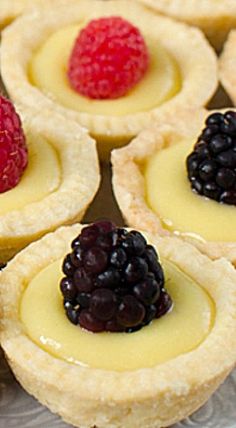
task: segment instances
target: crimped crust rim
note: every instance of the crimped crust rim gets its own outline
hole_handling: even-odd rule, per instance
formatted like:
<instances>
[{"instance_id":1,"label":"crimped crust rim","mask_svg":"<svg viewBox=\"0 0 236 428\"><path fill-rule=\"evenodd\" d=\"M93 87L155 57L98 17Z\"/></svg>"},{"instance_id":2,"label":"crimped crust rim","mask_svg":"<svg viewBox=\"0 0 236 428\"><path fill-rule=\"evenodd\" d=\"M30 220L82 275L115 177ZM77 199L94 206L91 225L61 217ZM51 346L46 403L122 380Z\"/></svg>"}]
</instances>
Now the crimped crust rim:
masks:
<instances>
[{"instance_id":1,"label":"crimped crust rim","mask_svg":"<svg viewBox=\"0 0 236 428\"><path fill-rule=\"evenodd\" d=\"M221 55L219 61L219 74L221 82L224 88L229 96L232 100L235 106L236 102L236 81L235 77L236 67L236 30L231 30L226 41Z\"/></svg>"},{"instance_id":2,"label":"crimped crust rim","mask_svg":"<svg viewBox=\"0 0 236 428\"><path fill-rule=\"evenodd\" d=\"M206 18L215 19L225 17L231 17L234 13L236 17L236 6L234 0L221 0L220 2L216 2L211 0L137 0L140 2L155 9L160 12L164 13L168 13L175 17L181 19L192 19L194 20Z\"/></svg>"}]
</instances>

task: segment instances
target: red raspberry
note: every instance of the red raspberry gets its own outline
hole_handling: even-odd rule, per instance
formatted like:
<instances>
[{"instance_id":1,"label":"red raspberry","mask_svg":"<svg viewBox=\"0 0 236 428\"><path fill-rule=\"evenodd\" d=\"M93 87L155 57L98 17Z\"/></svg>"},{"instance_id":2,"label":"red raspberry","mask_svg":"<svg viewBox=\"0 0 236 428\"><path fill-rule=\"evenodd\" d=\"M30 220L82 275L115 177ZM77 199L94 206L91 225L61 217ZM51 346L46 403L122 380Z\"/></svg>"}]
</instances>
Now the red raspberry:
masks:
<instances>
[{"instance_id":1,"label":"red raspberry","mask_svg":"<svg viewBox=\"0 0 236 428\"><path fill-rule=\"evenodd\" d=\"M11 102L2 96L0 96L0 194L16 186L18 183L28 162L28 155L25 138L21 124L21 121Z\"/></svg>"},{"instance_id":2,"label":"red raspberry","mask_svg":"<svg viewBox=\"0 0 236 428\"><path fill-rule=\"evenodd\" d=\"M149 57L148 50L142 35L136 27L122 18L118 17L109 17L90 21L86 28L81 31L76 41L69 61L68 76L72 87L81 94L90 98L99 99L112 99L120 97L124 95L141 80L147 70L149 62Z\"/></svg>"}]
</instances>

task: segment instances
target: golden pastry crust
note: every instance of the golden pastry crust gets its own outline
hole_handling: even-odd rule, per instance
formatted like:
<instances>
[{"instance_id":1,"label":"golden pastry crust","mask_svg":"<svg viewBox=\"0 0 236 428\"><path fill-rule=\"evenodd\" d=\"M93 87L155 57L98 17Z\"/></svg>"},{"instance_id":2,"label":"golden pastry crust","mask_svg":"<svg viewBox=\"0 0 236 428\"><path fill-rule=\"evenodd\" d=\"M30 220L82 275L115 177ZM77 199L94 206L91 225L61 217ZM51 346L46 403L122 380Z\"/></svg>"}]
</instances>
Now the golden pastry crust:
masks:
<instances>
[{"instance_id":1,"label":"golden pastry crust","mask_svg":"<svg viewBox=\"0 0 236 428\"><path fill-rule=\"evenodd\" d=\"M23 122L23 126L27 136L39 135L49 141L58 154L61 171L61 179L59 187L42 200L28 204L23 208L14 210L0 216L0 261L5 262L21 249L34 240L64 224L71 224L81 219L86 209L95 195L99 185L99 168L95 142L76 123L69 121L58 115L51 116L51 112L44 111L41 115L30 119L25 116Z\"/></svg>"},{"instance_id":2,"label":"golden pastry crust","mask_svg":"<svg viewBox=\"0 0 236 428\"><path fill-rule=\"evenodd\" d=\"M45 0L32 0L20 0L1 0L0 5L0 29L3 28L10 23L16 18L26 11L29 8L33 9L35 6L36 2L45 2Z\"/></svg>"},{"instance_id":3,"label":"golden pastry crust","mask_svg":"<svg viewBox=\"0 0 236 428\"><path fill-rule=\"evenodd\" d=\"M152 211L147 204L145 197L145 181L140 166L157 151L175 142L177 138L190 138L195 142L203 127L204 122L207 116L212 113L202 109L197 111L186 111L181 113L176 117L172 117L165 121L159 121L150 129L144 131L126 147L112 152L113 175L113 186L115 195L122 213L127 223L133 227L145 230L149 232L163 236L170 236L174 234L164 228L158 215ZM200 251L206 254L213 259L225 257L236 265L236 242L218 242L199 240L184 234L178 233L181 238L197 246Z\"/></svg>"},{"instance_id":4,"label":"golden pastry crust","mask_svg":"<svg viewBox=\"0 0 236 428\"><path fill-rule=\"evenodd\" d=\"M1 0L0 7L0 28L4 27L5 26L12 21L24 11L25 7L27 7L28 0Z\"/></svg>"},{"instance_id":5,"label":"golden pastry crust","mask_svg":"<svg viewBox=\"0 0 236 428\"><path fill-rule=\"evenodd\" d=\"M219 69L221 82L229 96L232 100L235 106L236 102L236 31L232 30L229 35L224 47L222 54L219 61Z\"/></svg>"},{"instance_id":6,"label":"golden pastry crust","mask_svg":"<svg viewBox=\"0 0 236 428\"><path fill-rule=\"evenodd\" d=\"M48 0L1 0L0 5L0 29L4 28L5 26L9 24L15 19L19 16L24 13L28 10L32 10L35 8L36 4L41 3L45 8L48 4Z\"/></svg>"},{"instance_id":7,"label":"golden pastry crust","mask_svg":"<svg viewBox=\"0 0 236 428\"><path fill-rule=\"evenodd\" d=\"M90 133L98 138L101 145L101 151L108 151L109 147L122 145L155 120L161 112L174 114L184 105L195 107L203 106L215 91L217 84L217 76L216 57L212 49L205 40L202 34L198 29L190 28L184 24L177 23L165 17L158 16L141 5L125 0L110 0L105 2L94 0L92 9L90 0L71 0L69 9L67 0L51 0L47 8L36 8L32 14L25 15L15 22L3 32L1 51L2 76L7 89L13 100L18 104L31 109L32 113L39 112L46 108L52 112L59 111L66 117L70 117L89 129ZM101 16L110 16L119 15L129 20L139 27L145 36L150 34L166 48L177 62L182 76L183 85L179 93L164 104L147 112L143 112L122 116L116 116L94 115L83 112L77 112L64 107L42 92L31 84L28 77L28 65L34 51L42 45L53 32L70 24L78 23L84 19L91 19ZM201 61L204 56L204 63Z\"/></svg>"},{"instance_id":8,"label":"golden pastry crust","mask_svg":"<svg viewBox=\"0 0 236 428\"><path fill-rule=\"evenodd\" d=\"M15 375L25 389L54 412L58 413L65 421L81 428L122 428L158 428L168 426L180 420L201 406L215 390L234 366L236 358L236 296L235 289L236 273L231 264L225 259L214 261L199 253L196 248L175 238L152 238L152 242L157 246L161 256L170 260L207 290L215 303L216 313L214 326L204 342L196 349L153 368L126 372L107 371L74 365L54 357L42 350L27 337L19 316L19 306L25 286L39 271L69 251L69 244L82 228L79 224L71 227L64 227L34 243L15 257L0 275L1 304L2 308L1 333L1 343Z\"/></svg>"},{"instance_id":9,"label":"golden pastry crust","mask_svg":"<svg viewBox=\"0 0 236 428\"><path fill-rule=\"evenodd\" d=\"M217 50L221 49L229 31L236 26L236 5L234 0L222 0L218 1L212 0L138 0L138 1L159 12L200 28L204 32L211 43Z\"/></svg>"}]
</instances>

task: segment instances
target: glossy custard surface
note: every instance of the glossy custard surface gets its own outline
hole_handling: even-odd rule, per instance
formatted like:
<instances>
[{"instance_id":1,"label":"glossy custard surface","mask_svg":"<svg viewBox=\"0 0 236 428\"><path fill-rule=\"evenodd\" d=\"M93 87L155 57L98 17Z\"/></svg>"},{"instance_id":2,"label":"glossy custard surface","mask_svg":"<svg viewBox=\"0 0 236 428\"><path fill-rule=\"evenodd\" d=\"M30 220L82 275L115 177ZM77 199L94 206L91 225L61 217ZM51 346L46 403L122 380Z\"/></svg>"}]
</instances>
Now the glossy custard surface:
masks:
<instances>
[{"instance_id":1,"label":"glossy custard surface","mask_svg":"<svg viewBox=\"0 0 236 428\"><path fill-rule=\"evenodd\" d=\"M58 155L56 151L50 143L40 137L34 137L32 138L27 136L27 143L29 156L27 167L20 181L16 187L6 192L0 194L0 215L3 215L11 211L20 209L31 203L39 201L54 191L59 187L61 179L61 170Z\"/></svg>"},{"instance_id":2,"label":"glossy custard surface","mask_svg":"<svg viewBox=\"0 0 236 428\"><path fill-rule=\"evenodd\" d=\"M204 289L196 283L173 264L166 261L164 265L166 281L166 287L174 302L174 308L167 314L136 333L92 333L70 323L65 315L62 302L62 298L59 288L59 282L62 275L60 268L62 261L56 261L40 272L28 285L23 295L20 310L21 319L25 327L26 334L39 346L49 353L57 357L79 365L108 370L123 371L155 366L196 348L208 335L214 321L214 304Z\"/></svg>"},{"instance_id":3,"label":"glossy custard surface","mask_svg":"<svg viewBox=\"0 0 236 428\"><path fill-rule=\"evenodd\" d=\"M147 164L145 172L146 186L146 196L148 204L155 213L161 218L164 228L174 232L178 232L192 236L202 240L229 242L236 241L236 207L231 205L221 204L215 201L199 195L192 191L190 183L187 177L187 172L185 164L187 155L192 151L193 145L193 141L184 141L161 150L151 157Z\"/></svg>"},{"instance_id":4,"label":"glossy custard surface","mask_svg":"<svg viewBox=\"0 0 236 428\"><path fill-rule=\"evenodd\" d=\"M59 30L50 36L46 42L38 49L33 56L29 65L29 78L32 83L39 88L46 94L64 106L70 109L99 115L115 115L119 116L143 111L147 111L156 107L163 103L177 94L181 87L181 81L180 72L175 61L165 49L155 40L148 38L147 43L150 54L150 63L149 70L141 81L125 96L115 100L92 100L81 95L71 88L67 75L68 60L75 40L82 26L72 25Z\"/></svg>"}]
</instances>

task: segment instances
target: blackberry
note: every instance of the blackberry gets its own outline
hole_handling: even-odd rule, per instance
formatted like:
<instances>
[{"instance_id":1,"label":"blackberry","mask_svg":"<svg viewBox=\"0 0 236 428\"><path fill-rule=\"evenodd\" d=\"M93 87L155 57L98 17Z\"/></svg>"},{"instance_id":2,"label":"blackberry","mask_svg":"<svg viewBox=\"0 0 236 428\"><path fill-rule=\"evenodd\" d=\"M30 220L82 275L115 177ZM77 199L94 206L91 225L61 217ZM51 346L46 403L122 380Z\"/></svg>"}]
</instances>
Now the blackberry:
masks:
<instances>
[{"instance_id":1,"label":"blackberry","mask_svg":"<svg viewBox=\"0 0 236 428\"><path fill-rule=\"evenodd\" d=\"M236 112L228 111L225 114L215 113L209 116L206 121L206 125L198 139L198 142L195 144L193 152L188 155L186 162L187 170L192 189L199 194L205 196L218 202L232 205L236 205Z\"/></svg>"},{"instance_id":2,"label":"blackberry","mask_svg":"<svg viewBox=\"0 0 236 428\"><path fill-rule=\"evenodd\" d=\"M148 245L144 237L137 231L127 231L122 228L117 228L111 221L100 221L84 228L79 236L74 239L71 245L73 251L65 257L62 268L65 276L61 281L60 287L64 300L64 306L68 319L74 324L94 332L108 331L115 332L134 332L151 322L154 318L158 318L166 313L172 305L171 299L164 287L164 274L154 247Z\"/></svg>"}]
</instances>

